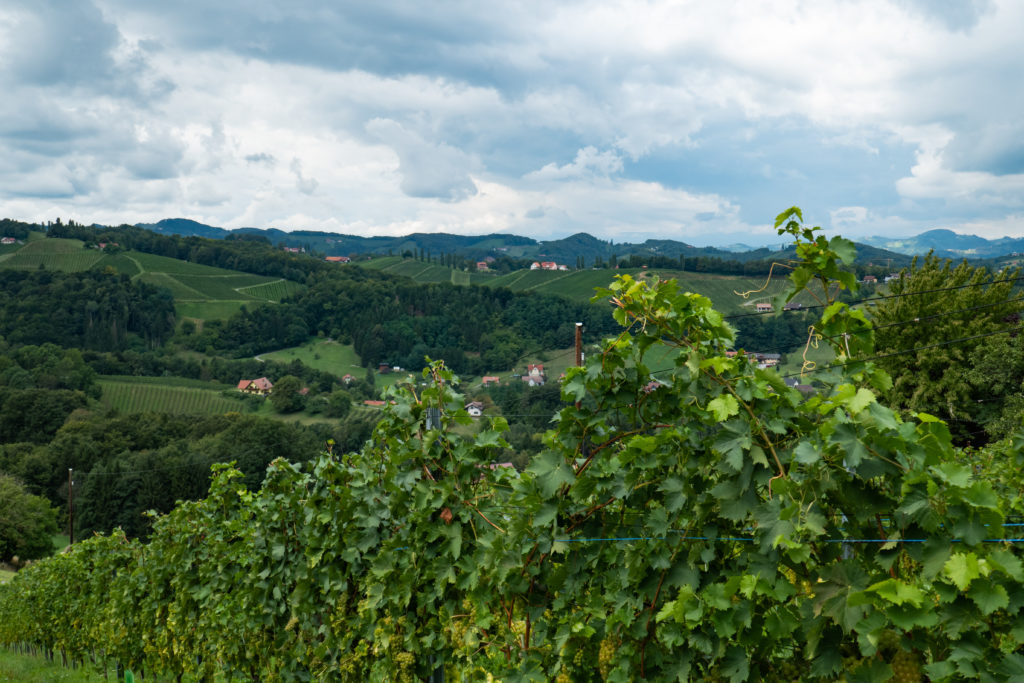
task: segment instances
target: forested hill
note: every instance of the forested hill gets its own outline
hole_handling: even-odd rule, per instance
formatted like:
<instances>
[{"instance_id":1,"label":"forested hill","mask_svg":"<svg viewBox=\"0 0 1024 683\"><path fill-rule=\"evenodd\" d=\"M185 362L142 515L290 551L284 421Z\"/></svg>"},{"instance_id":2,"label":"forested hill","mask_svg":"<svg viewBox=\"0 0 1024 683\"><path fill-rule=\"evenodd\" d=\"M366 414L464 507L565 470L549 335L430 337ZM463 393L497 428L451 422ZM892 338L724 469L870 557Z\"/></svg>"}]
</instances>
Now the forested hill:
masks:
<instances>
[{"instance_id":1,"label":"forested hill","mask_svg":"<svg viewBox=\"0 0 1024 683\"><path fill-rule=\"evenodd\" d=\"M458 373L468 374L511 369L523 354L543 349L562 348L572 343L576 321L584 323L588 331L597 337L614 330L614 323L604 307L570 301L562 297L479 286L458 286L447 283L416 283L406 279L377 277L372 271L345 268L327 276L312 278L308 288L278 305L245 310L224 322L211 322L184 342L196 350L210 348L224 354L239 357L302 343L311 335L319 334L352 343L364 364L371 367L383 362L416 369L422 367L425 357L442 358Z\"/></svg>"},{"instance_id":2,"label":"forested hill","mask_svg":"<svg viewBox=\"0 0 1024 683\"><path fill-rule=\"evenodd\" d=\"M667 239L649 239L641 243L616 242L596 238L586 233L578 233L558 240L539 241L526 237L502 233L476 236L467 236L442 233L418 233L394 237L385 236L369 237L301 230L289 232L274 228L269 229L245 228L230 231L185 219L166 219L156 223L137 226L164 235L197 236L220 239L235 237L262 238L271 243L303 248L328 255L381 254L433 255L452 254L471 260L504 256L519 259L535 259L550 260L572 266L581 260L588 267L596 263L625 259L632 255L644 258L713 258L744 263L782 257L792 258L791 250L761 248L739 252L713 247L697 247L682 241ZM910 261L906 255L866 245L858 245L858 263L887 263L898 266Z\"/></svg>"}]
</instances>

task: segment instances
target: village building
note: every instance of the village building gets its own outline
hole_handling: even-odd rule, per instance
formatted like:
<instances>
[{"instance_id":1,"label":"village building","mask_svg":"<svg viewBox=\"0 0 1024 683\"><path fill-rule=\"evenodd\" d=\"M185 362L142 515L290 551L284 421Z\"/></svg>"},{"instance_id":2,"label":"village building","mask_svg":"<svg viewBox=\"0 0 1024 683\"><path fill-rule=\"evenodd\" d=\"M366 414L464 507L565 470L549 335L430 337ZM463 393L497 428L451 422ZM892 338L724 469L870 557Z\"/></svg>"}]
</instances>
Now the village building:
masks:
<instances>
[{"instance_id":1,"label":"village building","mask_svg":"<svg viewBox=\"0 0 1024 683\"><path fill-rule=\"evenodd\" d=\"M521 381L525 382L530 386L543 386L546 381L546 376L543 364L528 364L526 373L521 376Z\"/></svg>"},{"instance_id":2,"label":"village building","mask_svg":"<svg viewBox=\"0 0 1024 683\"><path fill-rule=\"evenodd\" d=\"M257 379L245 379L238 381L237 390L249 394L266 396L271 392L273 385L271 381L266 377L262 377Z\"/></svg>"},{"instance_id":3,"label":"village building","mask_svg":"<svg viewBox=\"0 0 1024 683\"><path fill-rule=\"evenodd\" d=\"M497 376L484 376L482 379L482 385L485 387L493 385L500 385L500 378Z\"/></svg>"},{"instance_id":4,"label":"village building","mask_svg":"<svg viewBox=\"0 0 1024 683\"><path fill-rule=\"evenodd\" d=\"M471 417L477 418L482 415L484 406L482 402L478 401L474 401L466 404L465 408Z\"/></svg>"},{"instance_id":5,"label":"village building","mask_svg":"<svg viewBox=\"0 0 1024 683\"><path fill-rule=\"evenodd\" d=\"M771 303L762 302L755 305L755 310L760 313L767 312L771 312L774 310Z\"/></svg>"},{"instance_id":6,"label":"village building","mask_svg":"<svg viewBox=\"0 0 1024 683\"><path fill-rule=\"evenodd\" d=\"M476 269L479 271L489 271L488 263L485 261L477 261L476 264Z\"/></svg>"}]
</instances>

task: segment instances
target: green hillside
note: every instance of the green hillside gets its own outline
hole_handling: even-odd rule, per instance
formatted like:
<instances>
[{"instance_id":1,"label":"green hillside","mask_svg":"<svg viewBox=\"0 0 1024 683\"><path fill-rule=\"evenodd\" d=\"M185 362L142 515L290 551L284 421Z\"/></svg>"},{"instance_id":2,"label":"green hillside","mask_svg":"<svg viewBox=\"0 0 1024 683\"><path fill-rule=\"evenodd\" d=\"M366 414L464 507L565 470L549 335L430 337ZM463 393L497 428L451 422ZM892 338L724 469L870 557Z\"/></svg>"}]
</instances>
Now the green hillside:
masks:
<instances>
[{"instance_id":1,"label":"green hillside","mask_svg":"<svg viewBox=\"0 0 1024 683\"><path fill-rule=\"evenodd\" d=\"M718 310L728 315L753 311L756 303L769 301L772 297L786 289L786 280L774 278L763 291L755 292L765 285L766 278L722 275L655 269L648 270L636 269L609 270L608 269L574 271L518 271L483 281L487 286L503 286L515 291L534 291L563 296L582 301L594 297L596 287L606 287L613 281L616 274L628 274L635 278L652 280L677 278L683 290L699 293L711 299ZM736 293L752 292L745 298ZM804 303L811 303L809 296Z\"/></svg>"},{"instance_id":2,"label":"green hillside","mask_svg":"<svg viewBox=\"0 0 1024 683\"><path fill-rule=\"evenodd\" d=\"M111 268L117 272L169 290L174 297L179 317L198 320L224 319L237 312L243 305L252 306L270 302L274 303L304 288L301 284L275 277L258 275L198 264L154 254L130 251L110 254L95 248L86 248L81 240L41 237L22 244L4 246L0 253L0 268L31 270L41 267L67 272L83 271L92 268ZM446 268L445 278L451 277Z\"/></svg>"},{"instance_id":3,"label":"green hillside","mask_svg":"<svg viewBox=\"0 0 1024 683\"><path fill-rule=\"evenodd\" d=\"M315 339L305 345L277 350L273 352L261 354L258 358L286 363L298 360L310 367L342 377L346 374L352 374L361 378L365 372L360 363L360 359L351 346L329 340Z\"/></svg>"}]
</instances>

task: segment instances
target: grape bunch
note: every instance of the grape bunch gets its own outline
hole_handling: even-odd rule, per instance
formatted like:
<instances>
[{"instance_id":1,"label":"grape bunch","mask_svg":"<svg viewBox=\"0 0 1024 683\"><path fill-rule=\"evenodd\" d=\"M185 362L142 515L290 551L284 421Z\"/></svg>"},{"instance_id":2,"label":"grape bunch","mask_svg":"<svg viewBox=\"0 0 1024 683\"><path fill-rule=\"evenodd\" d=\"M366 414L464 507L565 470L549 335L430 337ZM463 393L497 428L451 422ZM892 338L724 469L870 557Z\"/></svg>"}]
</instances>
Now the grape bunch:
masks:
<instances>
[{"instance_id":1,"label":"grape bunch","mask_svg":"<svg viewBox=\"0 0 1024 683\"><path fill-rule=\"evenodd\" d=\"M601 676L606 680L614 666L615 655L620 643L617 639L610 635L601 641L598 656L598 665Z\"/></svg>"},{"instance_id":2,"label":"grape bunch","mask_svg":"<svg viewBox=\"0 0 1024 683\"><path fill-rule=\"evenodd\" d=\"M923 680L921 666L918 658L916 654L901 649L890 661L890 665L894 672L891 680L895 683L918 683Z\"/></svg>"}]
</instances>

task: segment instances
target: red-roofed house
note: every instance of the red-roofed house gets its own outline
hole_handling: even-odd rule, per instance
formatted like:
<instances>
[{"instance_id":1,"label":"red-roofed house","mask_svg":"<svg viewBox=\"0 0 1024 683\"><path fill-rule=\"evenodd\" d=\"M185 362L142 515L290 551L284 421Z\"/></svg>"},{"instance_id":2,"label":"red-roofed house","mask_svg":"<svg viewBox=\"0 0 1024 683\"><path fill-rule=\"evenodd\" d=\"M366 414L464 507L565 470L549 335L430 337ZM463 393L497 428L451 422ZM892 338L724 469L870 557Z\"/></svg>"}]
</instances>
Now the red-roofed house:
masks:
<instances>
[{"instance_id":1,"label":"red-roofed house","mask_svg":"<svg viewBox=\"0 0 1024 683\"><path fill-rule=\"evenodd\" d=\"M2 237L4 238L0 238L0 244L7 245L13 244L17 241L14 237Z\"/></svg>"},{"instance_id":2,"label":"red-roofed house","mask_svg":"<svg viewBox=\"0 0 1024 683\"><path fill-rule=\"evenodd\" d=\"M527 367L527 372L522 376L521 380L532 386L541 386L545 384L546 380L546 376L543 364L529 364Z\"/></svg>"},{"instance_id":3,"label":"red-roofed house","mask_svg":"<svg viewBox=\"0 0 1024 683\"><path fill-rule=\"evenodd\" d=\"M557 270L559 265L555 262L541 262L540 267L545 270Z\"/></svg>"},{"instance_id":4,"label":"red-roofed house","mask_svg":"<svg viewBox=\"0 0 1024 683\"><path fill-rule=\"evenodd\" d=\"M480 261L476 263L476 267L478 271L485 271L489 270L487 261Z\"/></svg>"},{"instance_id":5,"label":"red-roofed house","mask_svg":"<svg viewBox=\"0 0 1024 683\"><path fill-rule=\"evenodd\" d=\"M482 385L485 387L491 385L498 385L500 382L500 378L496 376L484 376L482 379Z\"/></svg>"},{"instance_id":6,"label":"red-roofed house","mask_svg":"<svg viewBox=\"0 0 1024 683\"><path fill-rule=\"evenodd\" d=\"M324 259L329 262L344 263L349 263L351 259L346 256L328 256Z\"/></svg>"},{"instance_id":7,"label":"red-roofed house","mask_svg":"<svg viewBox=\"0 0 1024 683\"><path fill-rule=\"evenodd\" d=\"M244 379L239 381L237 388L240 391L252 394L265 395L269 394L273 387L272 382L265 377L251 380Z\"/></svg>"},{"instance_id":8,"label":"red-roofed house","mask_svg":"<svg viewBox=\"0 0 1024 683\"><path fill-rule=\"evenodd\" d=\"M536 270L541 269L541 264L538 262L533 262L530 267L531 270Z\"/></svg>"}]
</instances>

